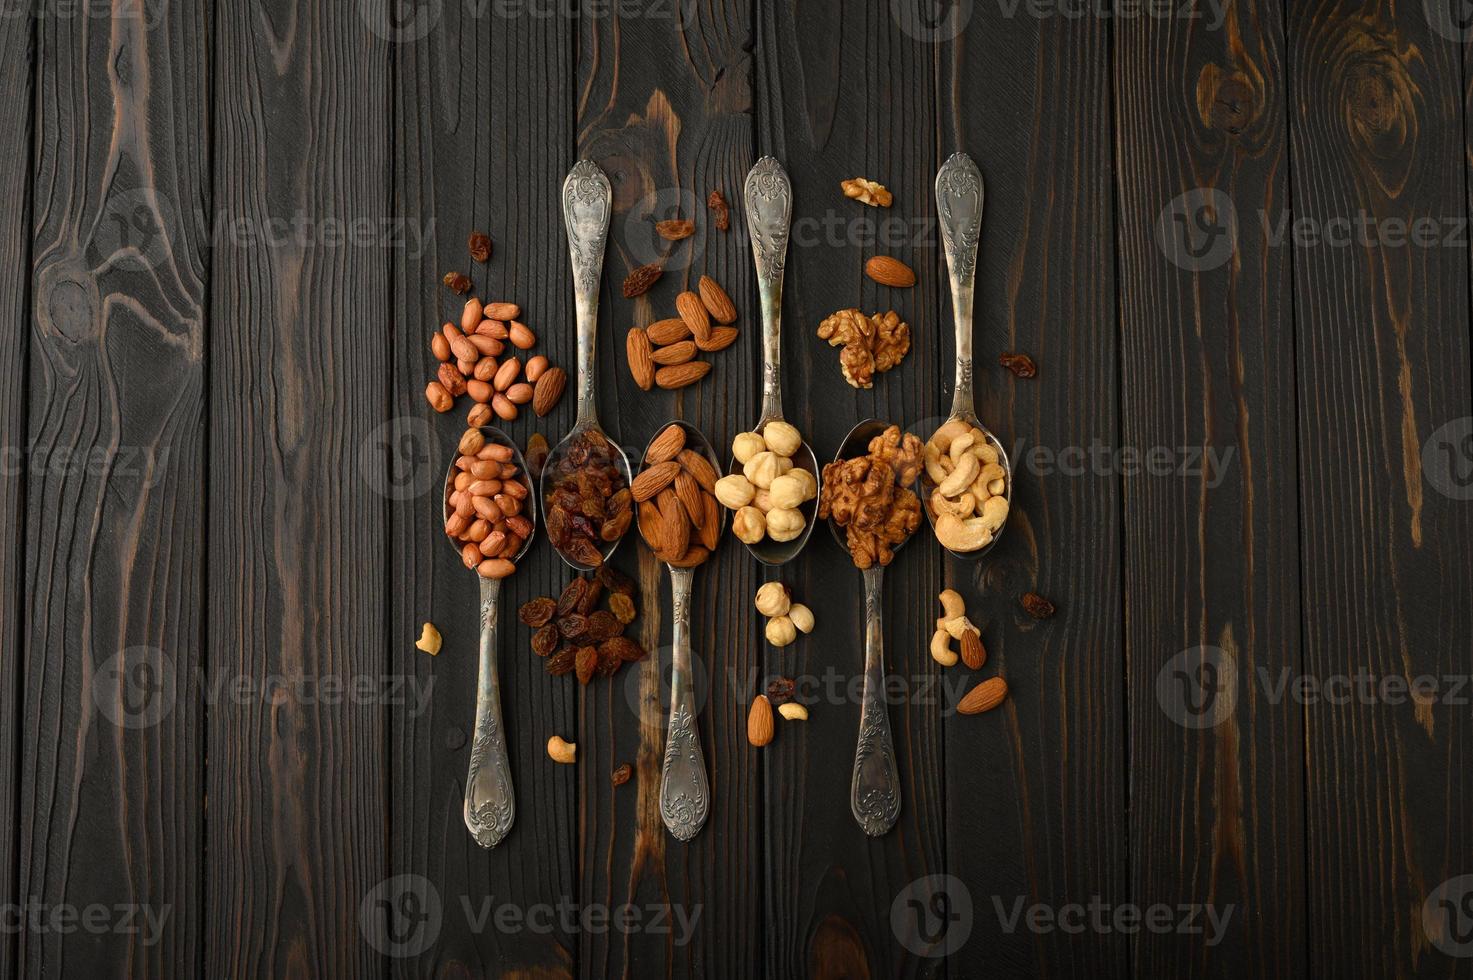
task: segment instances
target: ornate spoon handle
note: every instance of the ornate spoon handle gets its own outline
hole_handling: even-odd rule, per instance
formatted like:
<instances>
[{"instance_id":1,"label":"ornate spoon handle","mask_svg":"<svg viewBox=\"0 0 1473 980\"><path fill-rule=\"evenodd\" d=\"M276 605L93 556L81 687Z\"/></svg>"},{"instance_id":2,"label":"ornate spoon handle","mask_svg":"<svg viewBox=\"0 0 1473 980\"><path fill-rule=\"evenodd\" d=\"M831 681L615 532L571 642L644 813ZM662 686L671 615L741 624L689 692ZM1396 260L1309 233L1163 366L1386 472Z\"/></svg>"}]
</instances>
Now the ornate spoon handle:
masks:
<instances>
[{"instance_id":1,"label":"ornate spoon handle","mask_svg":"<svg viewBox=\"0 0 1473 980\"><path fill-rule=\"evenodd\" d=\"M464 820L473 837L482 847L489 848L501 842L510 831L515 816L515 802L503 727L496 656L500 580L481 578L480 583L481 623L476 715L471 757L465 792Z\"/></svg>"},{"instance_id":2,"label":"ornate spoon handle","mask_svg":"<svg viewBox=\"0 0 1473 980\"><path fill-rule=\"evenodd\" d=\"M935 192L953 303L957 365L952 416L974 415L972 340L972 328L976 261L985 194L980 170L968 155L959 152L952 155L939 170L935 184Z\"/></svg>"},{"instance_id":3,"label":"ornate spoon handle","mask_svg":"<svg viewBox=\"0 0 1473 980\"><path fill-rule=\"evenodd\" d=\"M792 190L788 176L774 157L764 156L754 165L747 176L744 188L747 221L757 275L763 330L764 367L762 421L782 418L782 398L780 380L781 345L780 338L782 287L792 208Z\"/></svg>"},{"instance_id":4,"label":"ornate spoon handle","mask_svg":"<svg viewBox=\"0 0 1473 980\"><path fill-rule=\"evenodd\" d=\"M595 363L597 316L601 273L608 233L612 201L611 185L604 173L591 160L581 160L572 167L564 182L562 199L574 284L577 327L578 425L596 422L597 414L595 391L596 367Z\"/></svg>"},{"instance_id":5,"label":"ornate spoon handle","mask_svg":"<svg viewBox=\"0 0 1473 980\"><path fill-rule=\"evenodd\" d=\"M860 728L852 778L851 807L855 818L865 832L872 836L883 835L895 824L900 808L900 787L884 694L883 629L881 610L883 566L875 565L863 571L866 615L866 657Z\"/></svg>"},{"instance_id":6,"label":"ornate spoon handle","mask_svg":"<svg viewBox=\"0 0 1473 980\"><path fill-rule=\"evenodd\" d=\"M694 709L694 695L691 676L690 625L690 602L693 580L693 569L671 568L673 619L673 658L670 712L663 766L660 801L662 818L670 833L679 840L688 841L703 827L709 813L710 797L707 775L701 751Z\"/></svg>"}]
</instances>

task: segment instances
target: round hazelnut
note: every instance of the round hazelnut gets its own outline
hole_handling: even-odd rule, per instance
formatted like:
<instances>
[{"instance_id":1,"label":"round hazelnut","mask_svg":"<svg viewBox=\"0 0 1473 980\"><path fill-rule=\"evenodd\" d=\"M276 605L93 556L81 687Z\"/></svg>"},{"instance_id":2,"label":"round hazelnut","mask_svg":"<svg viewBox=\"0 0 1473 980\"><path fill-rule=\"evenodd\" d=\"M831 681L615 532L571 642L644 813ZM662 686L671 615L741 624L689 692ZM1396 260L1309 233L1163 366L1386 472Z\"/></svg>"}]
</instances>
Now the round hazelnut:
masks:
<instances>
[{"instance_id":1,"label":"round hazelnut","mask_svg":"<svg viewBox=\"0 0 1473 980\"><path fill-rule=\"evenodd\" d=\"M782 475L792 468L792 461L771 451L764 451L753 456L744 465L744 474L749 481L759 489L768 489L774 479Z\"/></svg>"},{"instance_id":2,"label":"round hazelnut","mask_svg":"<svg viewBox=\"0 0 1473 980\"><path fill-rule=\"evenodd\" d=\"M779 420L769 421L763 429L762 435L766 448L782 457L791 457L801 445L802 439L797 429L789 423Z\"/></svg>"},{"instance_id":3,"label":"round hazelnut","mask_svg":"<svg viewBox=\"0 0 1473 980\"><path fill-rule=\"evenodd\" d=\"M738 474L732 474L717 480L714 487L714 493L718 501L729 509L736 510L749 504L757 490L745 476Z\"/></svg>"},{"instance_id":4,"label":"round hazelnut","mask_svg":"<svg viewBox=\"0 0 1473 980\"><path fill-rule=\"evenodd\" d=\"M806 634L811 633L814 627L814 616L809 607L800 603L792 603L789 609L788 617L799 631Z\"/></svg>"},{"instance_id":5,"label":"round hazelnut","mask_svg":"<svg viewBox=\"0 0 1473 980\"><path fill-rule=\"evenodd\" d=\"M796 466L783 475L801 482L803 489L803 501L812 500L817 494L818 490L817 481L814 475L805 469Z\"/></svg>"},{"instance_id":6,"label":"round hazelnut","mask_svg":"<svg viewBox=\"0 0 1473 980\"><path fill-rule=\"evenodd\" d=\"M766 533L766 522L763 512L752 506L744 506L737 510L733 517L732 526L734 534L743 542L747 544L754 544L762 540Z\"/></svg>"},{"instance_id":7,"label":"round hazelnut","mask_svg":"<svg viewBox=\"0 0 1473 980\"><path fill-rule=\"evenodd\" d=\"M733 441L732 447L733 455L737 461L744 464L753 456L763 451L767 448L765 441L762 436L754 432L745 432L737 435Z\"/></svg>"},{"instance_id":8,"label":"round hazelnut","mask_svg":"<svg viewBox=\"0 0 1473 980\"><path fill-rule=\"evenodd\" d=\"M790 644L796 639L797 631L791 619L786 615L773 618L768 621L765 630L766 639L775 647L783 647Z\"/></svg>"},{"instance_id":9,"label":"round hazelnut","mask_svg":"<svg viewBox=\"0 0 1473 980\"><path fill-rule=\"evenodd\" d=\"M765 616L772 617L785 616L790 610L790 595L787 587L780 582L775 581L766 583L760 587L756 595L755 603L758 612Z\"/></svg>"},{"instance_id":10,"label":"round hazelnut","mask_svg":"<svg viewBox=\"0 0 1473 980\"><path fill-rule=\"evenodd\" d=\"M805 521L802 514L796 509L774 506L766 515L768 536L778 542L785 542L797 538L802 532L805 526Z\"/></svg>"},{"instance_id":11,"label":"round hazelnut","mask_svg":"<svg viewBox=\"0 0 1473 980\"><path fill-rule=\"evenodd\" d=\"M804 485L800 479L794 477L790 474L785 474L773 480L769 489L769 496L774 507L790 509L797 507L807 499L804 494Z\"/></svg>"}]
</instances>

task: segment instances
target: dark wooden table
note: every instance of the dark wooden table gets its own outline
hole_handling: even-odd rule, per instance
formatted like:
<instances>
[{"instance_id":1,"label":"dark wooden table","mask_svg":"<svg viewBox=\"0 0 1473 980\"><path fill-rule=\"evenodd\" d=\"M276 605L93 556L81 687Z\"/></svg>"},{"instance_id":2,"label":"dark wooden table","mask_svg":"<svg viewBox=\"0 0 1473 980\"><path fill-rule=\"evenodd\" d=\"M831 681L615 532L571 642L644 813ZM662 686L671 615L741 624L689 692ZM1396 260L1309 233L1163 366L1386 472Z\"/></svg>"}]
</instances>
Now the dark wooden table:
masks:
<instances>
[{"instance_id":1,"label":"dark wooden table","mask_svg":"<svg viewBox=\"0 0 1473 980\"><path fill-rule=\"evenodd\" d=\"M1453 3L1355 3L1110 5L489 0L81 4L28 0L0 22L0 303L4 465L0 475L0 976L895 976L1468 976L1473 959L1473 767L1469 637L1473 632L1473 401L1469 341L1470 30ZM1015 509L1003 545L979 565L951 562L924 532L892 566L884 608L904 809L887 837L865 838L847 807L862 654L859 578L823 528L783 578L817 610L818 632L783 651L766 646L750 597L769 573L730 539L697 581L696 638L706 680L701 726L716 805L704 832L687 846L667 837L656 809L663 730L658 659L586 687L544 674L519 624L504 631L501 660L520 813L509 841L488 854L467 837L459 812L474 694L476 585L437 530L432 492L462 417L427 411L428 335L459 304L437 283L481 228L496 242L477 288L519 302L553 358L572 366L571 283L557 194L570 164L591 156L612 178L617 205L600 309L602 406L611 431L632 446L678 415L723 443L758 415L756 290L742 221L719 233L701 203L717 187L739 208L743 175L761 153L784 162L797 196L784 309L788 413L825 457L854 421L876 415L926 433L951 404L952 322L931 197L936 168L956 148L975 156L988 181L975 324L980 413L1015 454ZM729 286L746 334L701 385L679 394L639 392L622 367L624 330L670 312L677 287L707 272ZM915 332L913 353L870 391L850 390L814 327L849 305L901 311ZM980 718L951 711L971 675L927 656L936 593L946 585L964 592L1010 700ZM809 679L813 716L759 752L744 740L746 702L775 673ZM648 222L682 211L701 224L650 297L624 301L617 284L648 257ZM646 584L645 642L669 643L668 580L632 537L616 562ZM509 586L506 608L565 581L544 539ZM895 293L865 279L863 261L881 250L915 266L920 284ZM862 174L895 191L891 210L843 200L838 181ZM550 418L509 427L559 438L574 415L571 397ZM995 363L1006 349L1031 353L1039 376L1019 381ZM579 743L577 767L551 764L543 744L555 732ZM1036 623L1016 603L1030 589L1054 599L1058 615ZM447 637L433 660L411 645L427 619ZM635 780L614 789L609 772L628 761Z\"/></svg>"}]
</instances>

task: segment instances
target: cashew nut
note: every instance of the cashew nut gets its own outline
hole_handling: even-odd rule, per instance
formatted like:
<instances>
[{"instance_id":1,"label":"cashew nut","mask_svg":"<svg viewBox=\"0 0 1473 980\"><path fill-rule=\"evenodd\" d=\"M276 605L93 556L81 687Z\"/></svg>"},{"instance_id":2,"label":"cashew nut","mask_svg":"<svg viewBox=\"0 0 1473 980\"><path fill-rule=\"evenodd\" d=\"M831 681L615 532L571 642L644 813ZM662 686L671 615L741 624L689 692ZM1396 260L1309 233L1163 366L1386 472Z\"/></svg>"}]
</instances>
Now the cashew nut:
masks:
<instances>
[{"instance_id":1,"label":"cashew nut","mask_svg":"<svg viewBox=\"0 0 1473 980\"><path fill-rule=\"evenodd\" d=\"M941 426L931 437L929 442L942 452L946 452L949 448L951 441L960 435L969 431L971 427L964 419L954 419Z\"/></svg>"},{"instance_id":2,"label":"cashew nut","mask_svg":"<svg viewBox=\"0 0 1473 980\"><path fill-rule=\"evenodd\" d=\"M576 744L567 742L561 736L555 735L547 741L547 753L555 762L567 764L576 763Z\"/></svg>"},{"instance_id":3,"label":"cashew nut","mask_svg":"<svg viewBox=\"0 0 1473 980\"><path fill-rule=\"evenodd\" d=\"M939 484L945 480L950 471L949 462L934 445L927 443L923 449L923 459L927 474L932 483Z\"/></svg>"},{"instance_id":4,"label":"cashew nut","mask_svg":"<svg viewBox=\"0 0 1473 980\"><path fill-rule=\"evenodd\" d=\"M930 652L934 660L946 667L954 666L959 660L958 654L950 649L950 636L943 630L938 630L933 635L930 645Z\"/></svg>"},{"instance_id":5,"label":"cashew nut","mask_svg":"<svg viewBox=\"0 0 1473 980\"><path fill-rule=\"evenodd\" d=\"M982 518L961 519L950 515L940 515L935 522L935 532L939 542L945 547L956 552L968 552L978 550L992 542L993 531L987 527Z\"/></svg>"},{"instance_id":6,"label":"cashew nut","mask_svg":"<svg viewBox=\"0 0 1473 980\"><path fill-rule=\"evenodd\" d=\"M434 656L439 653L442 645L441 635L436 627L431 623L427 622L423 625L421 638L414 645L422 651Z\"/></svg>"},{"instance_id":7,"label":"cashew nut","mask_svg":"<svg viewBox=\"0 0 1473 980\"><path fill-rule=\"evenodd\" d=\"M793 721L798 721L807 720L809 716L807 708L803 705L795 701L789 701L779 705L777 710L780 716L786 720Z\"/></svg>"},{"instance_id":8,"label":"cashew nut","mask_svg":"<svg viewBox=\"0 0 1473 980\"><path fill-rule=\"evenodd\" d=\"M976 507L976 498L970 490L953 500L945 497L939 491L933 491L930 501L933 510L937 515L948 514L962 518L971 517Z\"/></svg>"},{"instance_id":9,"label":"cashew nut","mask_svg":"<svg viewBox=\"0 0 1473 980\"><path fill-rule=\"evenodd\" d=\"M961 640L963 633L970 632L980 635L980 630L964 615L959 615L945 620L943 627L944 631L953 639Z\"/></svg>"},{"instance_id":10,"label":"cashew nut","mask_svg":"<svg viewBox=\"0 0 1473 980\"><path fill-rule=\"evenodd\" d=\"M943 619L951 619L965 615L965 606L963 598L958 592L952 589L946 589L939 594L938 598L943 608L944 614ZM938 629L943 628L938 623Z\"/></svg>"},{"instance_id":11,"label":"cashew nut","mask_svg":"<svg viewBox=\"0 0 1473 980\"><path fill-rule=\"evenodd\" d=\"M1000 496L993 496L983 502L980 517L984 525L995 531L1000 528L1005 521L1009 512L1009 504L1007 498Z\"/></svg>"},{"instance_id":12,"label":"cashew nut","mask_svg":"<svg viewBox=\"0 0 1473 980\"><path fill-rule=\"evenodd\" d=\"M1001 459L996 449L984 438L978 438L971 447L971 451L983 464L996 463Z\"/></svg>"},{"instance_id":13,"label":"cashew nut","mask_svg":"<svg viewBox=\"0 0 1473 980\"><path fill-rule=\"evenodd\" d=\"M945 497L957 497L966 490L978 476L980 465L976 457L969 454L961 456L955 469L938 485L937 490Z\"/></svg>"},{"instance_id":14,"label":"cashew nut","mask_svg":"<svg viewBox=\"0 0 1473 980\"><path fill-rule=\"evenodd\" d=\"M968 451L975 441L975 437L973 432L968 432L957 437L952 441L948 450L948 455L954 465L962 455Z\"/></svg>"}]
</instances>

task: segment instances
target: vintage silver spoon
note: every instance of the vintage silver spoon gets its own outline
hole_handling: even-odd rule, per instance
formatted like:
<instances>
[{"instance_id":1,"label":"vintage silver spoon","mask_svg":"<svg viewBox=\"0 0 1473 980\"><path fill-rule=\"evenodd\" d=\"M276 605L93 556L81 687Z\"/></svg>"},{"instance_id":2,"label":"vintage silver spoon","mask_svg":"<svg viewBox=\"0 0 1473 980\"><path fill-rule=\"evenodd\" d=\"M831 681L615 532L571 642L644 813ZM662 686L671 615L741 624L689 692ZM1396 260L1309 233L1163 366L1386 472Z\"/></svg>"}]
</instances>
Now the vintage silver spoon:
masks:
<instances>
[{"instance_id":1,"label":"vintage silver spoon","mask_svg":"<svg viewBox=\"0 0 1473 980\"><path fill-rule=\"evenodd\" d=\"M509 766L501 706L499 679L496 662L497 645L498 605L502 580L478 576L480 583L480 629L476 711L469 769L465 787L464 822L479 846L490 848L501 842L510 831L515 815L515 800ZM533 491L524 460L515 443L499 428L484 426L479 429L486 440L510 447L514 464L530 495ZM512 560L518 563L528 550L536 532L535 507L530 499L524 502L522 512L532 524L532 530ZM453 484L457 472L455 461L458 455L453 453L445 483L443 519L448 522L451 515L448 490Z\"/></svg>"},{"instance_id":2,"label":"vintage silver spoon","mask_svg":"<svg viewBox=\"0 0 1473 980\"><path fill-rule=\"evenodd\" d=\"M597 418L596 379L597 314L602 270L612 205L612 190L607 177L591 160L581 160L572 167L563 184L562 199L574 283L577 330L577 416L573 428L550 452L543 465L539 495L543 509L543 524L547 525L548 478L562 469L557 465L577 440L591 432L603 437L612 460L628 485L631 465L620 447L604 433ZM576 560L554 544L566 564L581 572L596 567ZM622 535L601 545L601 556L606 561L622 540Z\"/></svg>"},{"instance_id":3,"label":"vintage silver spoon","mask_svg":"<svg viewBox=\"0 0 1473 980\"><path fill-rule=\"evenodd\" d=\"M757 161L747 176L744 188L747 222L757 276L763 332L763 398L760 418L751 431L760 434L770 421L784 421L781 388L781 309L783 280L792 209L792 191L788 176L774 157L766 156ZM806 544L814 525L818 492L799 508L806 522L803 531L791 541L779 542L767 537L746 546L752 555L765 565L780 566L797 556ZM810 472L820 492L821 475L815 454L805 439L792 457L793 465ZM743 465L732 456L727 468L727 474L743 473Z\"/></svg>"},{"instance_id":4,"label":"vintage silver spoon","mask_svg":"<svg viewBox=\"0 0 1473 980\"><path fill-rule=\"evenodd\" d=\"M856 820L869 836L880 836L893 827L900 811L900 788L884 690L882 603L884 566L877 563L863 570L866 624L865 671L862 696L860 728L853 767L851 791L851 810ZM847 434L835 458L836 462L866 455L870 441L890 427L886 422L870 419L859 423ZM849 553L846 531L830 518L830 529L842 548ZM896 553L909 540L908 536L891 548Z\"/></svg>"},{"instance_id":5,"label":"vintage silver spoon","mask_svg":"<svg viewBox=\"0 0 1473 980\"><path fill-rule=\"evenodd\" d=\"M670 708L662 770L660 805L662 818L669 832L679 840L688 841L702 828L709 814L710 794L708 779L699 741L692 678L690 634L690 604L695 568L674 567L668 563L672 592L673 645ZM685 433L685 447L703 456L717 473L717 459L708 440L693 426L677 419L656 429L656 437L671 425L678 425ZM717 518L721 525L716 536L718 541L725 522L725 508L717 507ZM648 445L640 459L648 459Z\"/></svg>"},{"instance_id":6,"label":"vintage silver spoon","mask_svg":"<svg viewBox=\"0 0 1473 980\"><path fill-rule=\"evenodd\" d=\"M976 263L985 194L982 176L975 162L966 153L956 152L939 169L935 184L935 193L949 275L954 314L956 361L955 391L951 414L944 425L960 421L981 430L996 453L1004 472L1004 496L1011 508L1012 471L1006 452L1001 443L976 415L973 383L972 334ZM956 559L977 560L995 547L1006 526L1005 517L987 544L975 550L962 552L947 549ZM923 481L923 507L934 528L936 517L929 497L934 484L928 478Z\"/></svg>"}]
</instances>

